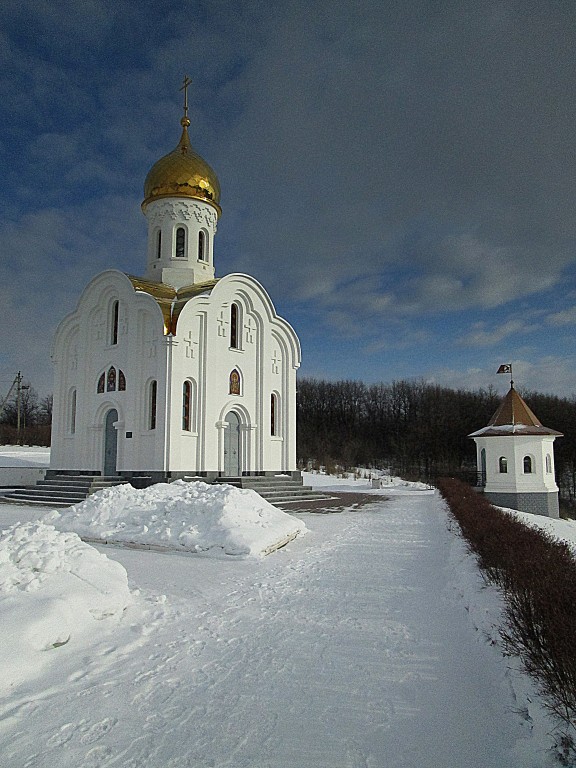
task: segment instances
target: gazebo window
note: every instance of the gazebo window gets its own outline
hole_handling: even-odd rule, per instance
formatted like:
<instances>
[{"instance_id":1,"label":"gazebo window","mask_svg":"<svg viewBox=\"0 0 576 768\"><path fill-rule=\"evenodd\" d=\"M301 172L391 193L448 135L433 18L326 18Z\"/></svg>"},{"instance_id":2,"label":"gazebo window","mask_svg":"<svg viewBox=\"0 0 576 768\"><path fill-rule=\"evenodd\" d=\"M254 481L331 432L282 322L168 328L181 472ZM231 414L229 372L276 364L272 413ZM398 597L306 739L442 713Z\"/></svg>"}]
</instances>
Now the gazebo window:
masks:
<instances>
[{"instance_id":1,"label":"gazebo window","mask_svg":"<svg viewBox=\"0 0 576 768\"><path fill-rule=\"evenodd\" d=\"M106 377L105 373L103 372L100 376L98 380L97 389L97 393L104 393L105 389L105 385Z\"/></svg>"},{"instance_id":2,"label":"gazebo window","mask_svg":"<svg viewBox=\"0 0 576 768\"><path fill-rule=\"evenodd\" d=\"M552 459L550 455L551 454L547 454L545 459L546 471L547 475L552 473Z\"/></svg>"},{"instance_id":3,"label":"gazebo window","mask_svg":"<svg viewBox=\"0 0 576 768\"><path fill-rule=\"evenodd\" d=\"M157 234L156 245L156 258L159 259L161 258L162 235L162 234L161 230L158 230Z\"/></svg>"},{"instance_id":4,"label":"gazebo window","mask_svg":"<svg viewBox=\"0 0 576 768\"><path fill-rule=\"evenodd\" d=\"M116 368L112 367L108 370L107 379L107 391L116 391Z\"/></svg>"},{"instance_id":5,"label":"gazebo window","mask_svg":"<svg viewBox=\"0 0 576 768\"><path fill-rule=\"evenodd\" d=\"M529 456L525 456L523 460L523 470L525 474L531 474L533 471L533 465L532 458Z\"/></svg>"},{"instance_id":6,"label":"gazebo window","mask_svg":"<svg viewBox=\"0 0 576 768\"><path fill-rule=\"evenodd\" d=\"M119 370L118 375L118 390L121 391L125 391L126 389L126 380L124 372L121 370Z\"/></svg>"},{"instance_id":7,"label":"gazebo window","mask_svg":"<svg viewBox=\"0 0 576 768\"><path fill-rule=\"evenodd\" d=\"M508 467L507 458L505 457L500 457L499 460L499 472L502 473L507 473L508 471Z\"/></svg>"}]
</instances>

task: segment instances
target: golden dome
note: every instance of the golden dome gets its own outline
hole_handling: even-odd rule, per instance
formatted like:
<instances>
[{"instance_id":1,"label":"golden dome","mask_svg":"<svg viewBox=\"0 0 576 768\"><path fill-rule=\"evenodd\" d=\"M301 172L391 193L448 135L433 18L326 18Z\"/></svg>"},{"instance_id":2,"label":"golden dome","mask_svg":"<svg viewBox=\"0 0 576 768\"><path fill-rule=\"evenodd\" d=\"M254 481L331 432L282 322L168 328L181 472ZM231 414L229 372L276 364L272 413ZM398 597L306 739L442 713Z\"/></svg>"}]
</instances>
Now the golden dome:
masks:
<instances>
[{"instance_id":1,"label":"golden dome","mask_svg":"<svg viewBox=\"0 0 576 768\"><path fill-rule=\"evenodd\" d=\"M185 116L181 121L183 128L182 135L178 145L174 150L157 161L148 172L144 184L144 200L142 204L143 210L151 202L157 199L168 197L186 197L202 200L212 205L220 215L220 187L218 179L214 171L193 149L190 142L187 129L191 121Z\"/></svg>"}]
</instances>

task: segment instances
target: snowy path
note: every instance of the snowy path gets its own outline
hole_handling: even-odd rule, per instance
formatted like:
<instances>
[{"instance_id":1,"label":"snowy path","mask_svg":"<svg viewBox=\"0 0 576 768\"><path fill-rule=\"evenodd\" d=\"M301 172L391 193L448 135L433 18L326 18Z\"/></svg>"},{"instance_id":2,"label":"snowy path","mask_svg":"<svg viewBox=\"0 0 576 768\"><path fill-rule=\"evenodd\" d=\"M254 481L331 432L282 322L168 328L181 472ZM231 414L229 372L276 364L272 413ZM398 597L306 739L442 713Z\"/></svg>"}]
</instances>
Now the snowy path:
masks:
<instances>
[{"instance_id":1,"label":"snowy path","mask_svg":"<svg viewBox=\"0 0 576 768\"><path fill-rule=\"evenodd\" d=\"M125 565L132 583L149 596L166 593L165 605L149 602L149 621L144 634L128 626L115 637L115 645L98 645L84 658L71 659L43 682L43 693L33 691L4 707L0 732L1 763L9 768L111 768L228 768L535 768L545 763L542 743L526 744L529 730L513 709L515 703L505 680L506 666L498 651L482 641L456 597L448 555L455 539L446 529L445 514L437 496L423 493L399 497L350 513L305 518L313 532L262 561L215 559L123 550L102 550Z\"/></svg>"}]
</instances>

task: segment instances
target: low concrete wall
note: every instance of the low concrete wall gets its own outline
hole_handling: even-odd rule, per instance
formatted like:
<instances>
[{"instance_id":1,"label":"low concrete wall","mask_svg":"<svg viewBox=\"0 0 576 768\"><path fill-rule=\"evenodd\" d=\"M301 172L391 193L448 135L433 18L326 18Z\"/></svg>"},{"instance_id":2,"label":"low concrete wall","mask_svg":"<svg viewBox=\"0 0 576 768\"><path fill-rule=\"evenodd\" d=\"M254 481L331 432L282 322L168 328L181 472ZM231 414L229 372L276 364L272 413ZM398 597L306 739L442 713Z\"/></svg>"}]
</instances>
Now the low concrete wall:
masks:
<instances>
[{"instance_id":1,"label":"low concrete wall","mask_svg":"<svg viewBox=\"0 0 576 768\"><path fill-rule=\"evenodd\" d=\"M21 486L34 485L36 481L44 478L47 467L32 467L21 466L17 467L0 467L0 487L4 488Z\"/></svg>"},{"instance_id":2,"label":"low concrete wall","mask_svg":"<svg viewBox=\"0 0 576 768\"><path fill-rule=\"evenodd\" d=\"M498 493L486 492L486 497L493 505L506 507L537 515L546 516L557 519L559 518L559 506L558 493Z\"/></svg>"}]
</instances>

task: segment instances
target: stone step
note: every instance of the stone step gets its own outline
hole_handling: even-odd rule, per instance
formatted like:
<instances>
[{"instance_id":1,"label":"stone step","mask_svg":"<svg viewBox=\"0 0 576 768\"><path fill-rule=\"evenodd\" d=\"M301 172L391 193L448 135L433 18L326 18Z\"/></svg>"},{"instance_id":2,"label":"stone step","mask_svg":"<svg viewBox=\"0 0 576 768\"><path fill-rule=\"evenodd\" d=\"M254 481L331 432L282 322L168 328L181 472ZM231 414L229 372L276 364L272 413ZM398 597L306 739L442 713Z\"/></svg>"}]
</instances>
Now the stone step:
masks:
<instances>
[{"instance_id":1,"label":"stone step","mask_svg":"<svg viewBox=\"0 0 576 768\"><path fill-rule=\"evenodd\" d=\"M268 477L270 476L258 477L248 476L246 477L221 477L216 479L214 483L232 485L236 487L249 488L275 487L279 486L300 487L304 484L302 479L294 479L287 477Z\"/></svg>"},{"instance_id":2,"label":"stone step","mask_svg":"<svg viewBox=\"0 0 576 768\"><path fill-rule=\"evenodd\" d=\"M121 476L117 475L107 476L83 474L76 475L68 474L45 474L44 482L57 481L65 483L70 482L104 483L114 483L123 482L124 480Z\"/></svg>"},{"instance_id":3,"label":"stone step","mask_svg":"<svg viewBox=\"0 0 576 768\"><path fill-rule=\"evenodd\" d=\"M68 480L64 481L59 479L52 479L48 480L41 480L37 481L37 485L44 487L60 487L65 488L72 487L84 489L95 488L102 488L120 484L127 481L121 479L111 480L100 480L90 481L80 480L76 481Z\"/></svg>"},{"instance_id":4,"label":"stone step","mask_svg":"<svg viewBox=\"0 0 576 768\"><path fill-rule=\"evenodd\" d=\"M291 497L296 495L304 497L307 496L314 496L318 493L314 491L309 487L299 487L301 488L265 489L249 489L254 490L260 495L267 498Z\"/></svg>"},{"instance_id":5,"label":"stone step","mask_svg":"<svg viewBox=\"0 0 576 768\"><path fill-rule=\"evenodd\" d=\"M75 475L71 473L60 473L53 471L48 471L44 480L37 481L36 485L14 490L3 495L2 500L19 503L53 505L58 506L68 506L82 502L91 494L104 488L124 483L124 479L117 476L107 476L85 473Z\"/></svg>"},{"instance_id":6,"label":"stone step","mask_svg":"<svg viewBox=\"0 0 576 768\"><path fill-rule=\"evenodd\" d=\"M30 491L23 491L20 493L15 491L2 495L2 500L14 503L36 504L50 506L70 506L74 504L79 503L85 500L86 496L63 496L56 494L36 494Z\"/></svg>"},{"instance_id":7,"label":"stone step","mask_svg":"<svg viewBox=\"0 0 576 768\"><path fill-rule=\"evenodd\" d=\"M304 486L302 478L297 479L286 476L258 476L224 477L218 478L215 482L219 484L229 484L239 488L249 488L256 491L260 496L274 505L279 506L285 503L293 503L298 501L321 500L333 498L328 494L313 490L311 486Z\"/></svg>"}]
</instances>

